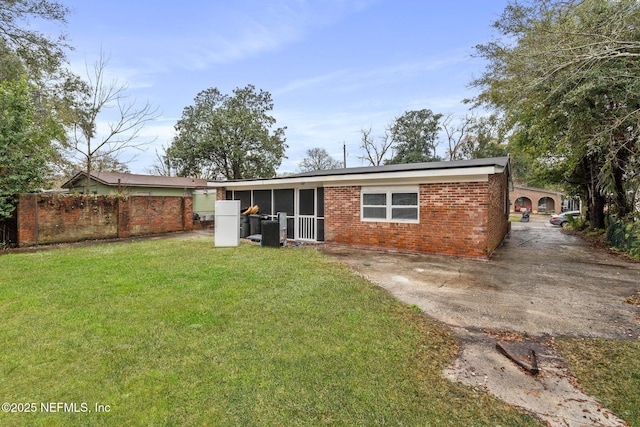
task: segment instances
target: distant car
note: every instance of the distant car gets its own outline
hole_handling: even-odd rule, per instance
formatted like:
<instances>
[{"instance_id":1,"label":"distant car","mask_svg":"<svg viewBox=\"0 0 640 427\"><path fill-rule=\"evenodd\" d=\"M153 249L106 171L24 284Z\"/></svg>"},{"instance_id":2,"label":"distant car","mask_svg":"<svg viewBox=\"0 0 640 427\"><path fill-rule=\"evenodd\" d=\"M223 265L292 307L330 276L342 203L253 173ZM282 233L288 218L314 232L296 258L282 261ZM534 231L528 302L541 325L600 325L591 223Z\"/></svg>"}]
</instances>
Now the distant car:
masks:
<instances>
[{"instance_id":1,"label":"distant car","mask_svg":"<svg viewBox=\"0 0 640 427\"><path fill-rule=\"evenodd\" d=\"M568 216L575 218L581 215L581 211L569 211L559 214L555 214L551 216L550 221L551 224L563 227L567 226L569 222Z\"/></svg>"}]
</instances>

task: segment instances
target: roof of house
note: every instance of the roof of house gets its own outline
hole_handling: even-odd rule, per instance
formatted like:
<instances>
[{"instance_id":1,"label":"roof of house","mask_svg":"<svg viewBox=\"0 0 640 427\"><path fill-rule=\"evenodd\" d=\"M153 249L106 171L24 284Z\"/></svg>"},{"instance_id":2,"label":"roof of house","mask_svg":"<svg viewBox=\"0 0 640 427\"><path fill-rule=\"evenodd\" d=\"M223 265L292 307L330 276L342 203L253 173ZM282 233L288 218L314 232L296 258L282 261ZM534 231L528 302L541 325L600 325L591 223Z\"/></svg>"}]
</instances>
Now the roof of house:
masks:
<instances>
[{"instance_id":1,"label":"roof of house","mask_svg":"<svg viewBox=\"0 0 640 427\"><path fill-rule=\"evenodd\" d=\"M275 185L312 183L337 184L347 184L351 182L362 182L375 181L382 182L386 180L418 180L428 177L435 180L444 177L465 176L467 177L490 174L503 171L509 168L510 157L496 157L492 158L452 161L447 161L399 164L311 171L294 175L264 179L217 181L209 181L209 187L245 187L249 185Z\"/></svg>"},{"instance_id":2,"label":"roof of house","mask_svg":"<svg viewBox=\"0 0 640 427\"><path fill-rule=\"evenodd\" d=\"M117 186L156 187L185 188L198 188L207 186L207 179L201 179L182 177L173 177L137 174L107 172L91 172L91 178L96 181L108 186ZM76 173L73 177L62 185L62 188L69 188L73 186L74 182L86 177L86 172L82 171Z\"/></svg>"},{"instance_id":3,"label":"roof of house","mask_svg":"<svg viewBox=\"0 0 640 427\"><path fill-rule=\"evenodd\" d=\"M395 164L380 166L371 166L312 171L293 175L293 177L307 177L324 176L380 173L429 170L439 170L461 168L469 168L483 166L499 166L506 167L509 157L498 157L496 158L490 158L466 160L429 162L415 163Z\"/></svg>"}]
</instances>

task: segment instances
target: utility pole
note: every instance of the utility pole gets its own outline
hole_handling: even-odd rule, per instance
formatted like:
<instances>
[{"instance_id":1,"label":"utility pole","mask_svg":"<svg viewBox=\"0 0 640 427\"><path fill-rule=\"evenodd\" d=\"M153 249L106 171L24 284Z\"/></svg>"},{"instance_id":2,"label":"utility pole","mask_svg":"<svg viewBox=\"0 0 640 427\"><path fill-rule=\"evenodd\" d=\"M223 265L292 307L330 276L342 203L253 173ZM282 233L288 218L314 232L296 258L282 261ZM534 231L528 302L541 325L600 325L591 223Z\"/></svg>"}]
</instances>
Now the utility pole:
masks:
<instances>
[{"instance_id":1,"label":"utility pole","mask_svg":"<svg viewBox=\"0 0 640 427\"><path fill-rule=\"evenodd\" d=\"M343 140L343 164L344 168L347 168L347 155L346 148L346 144Z\"/></svg>"}]
</instances>

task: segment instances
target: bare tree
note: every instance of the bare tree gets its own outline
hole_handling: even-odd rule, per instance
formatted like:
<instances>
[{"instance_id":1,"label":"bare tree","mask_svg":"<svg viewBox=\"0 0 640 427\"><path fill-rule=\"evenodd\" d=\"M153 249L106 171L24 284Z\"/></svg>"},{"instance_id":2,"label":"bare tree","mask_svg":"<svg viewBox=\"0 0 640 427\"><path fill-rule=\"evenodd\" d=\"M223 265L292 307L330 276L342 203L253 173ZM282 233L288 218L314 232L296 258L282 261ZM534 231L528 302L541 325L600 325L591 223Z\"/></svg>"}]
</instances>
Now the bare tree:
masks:
<instances>
[{"instance_id":1,"label":"bare tree","mask_svg":"<svg viewBox=\"0 0 640 427\"><path fill-rule=\"evenodd\" d=\"M371 127L368 129L362 129L361 132L362 135L360 148L365 151L365 155L360 157L362 159L368 161L371 166L379 166L383 164L386 156L391 149L393 143L389 129L385 129L383 136L378 139L380 143L376 143L375 137L371 135L372 131Z\"/></svg>"},{"instance_id":2,"label":"bare tree","mask_svg":"<svg viewBox=\"0 0 640 427\"><path fill-rule=\"evenodd\" d=\"M171 157L167 153L166 147L162 146L162 150L165 152L162 155L157 149L155 150L156 156L154 163L151 167L146 170L152 175L165 176L170 176L175 175L175 169L173 166Z\"/></svg>"},{"instance_id":3,"label":"bare tree","mask_svg":"<svg viewBox=\"0 0 640 427\"><path fill-rule=\"evenodd\" d=\"M88 178L93 168L93 163L97 156L108 156L116 158L123 150L131 148L140 149L152 141L139 142L138 138L141 130L146 123L155 119L159 116L158 109L147 102L141 107L136 107L135 100L129 101L126 92L129 84L121 84L115 79L109 82L105 81L105 71L109 61L109 57L101 54L91 70L86 64L87 83L83 95L76 106L76 117L69 130L69 147L81 158ZM112 108L116 110L112 120L107 120L106 129L97 129L98 118L105 114L107 110ZM85 193L89 193L89 179L87 179Z\"/></svg>"},{"instance_id":4,"label":"bare tree","mask_svg":"<svg viewBox=\"0 0 640 427\"><path fill-rule=\"evenodd\" d=\"M447 154L450 161L464 159L470 157L470 151L467 146L472 139L469 133L475 122L475 117L467 115L462 119L456 123L454 121L456 117L452 114L448 114L441 125L446 135L448 145Z\"/></svg>"}]
</instances>

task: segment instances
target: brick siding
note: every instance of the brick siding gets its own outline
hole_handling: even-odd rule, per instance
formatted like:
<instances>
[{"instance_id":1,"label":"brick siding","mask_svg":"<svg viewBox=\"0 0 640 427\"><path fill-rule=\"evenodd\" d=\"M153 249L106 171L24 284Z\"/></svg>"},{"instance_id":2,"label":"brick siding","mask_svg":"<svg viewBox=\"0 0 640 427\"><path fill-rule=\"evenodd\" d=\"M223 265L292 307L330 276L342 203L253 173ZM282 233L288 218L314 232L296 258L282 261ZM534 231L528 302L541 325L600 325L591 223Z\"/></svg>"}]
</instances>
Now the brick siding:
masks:
<instances>
[{"instance_id":1,"label":"brick siding","mask_svg":"<svg viewBox=\"0 0 640 427\"><path fill-rule=\"evenodd\" d=\"M108 239L189 230L193 229L192 212L192 197L152 196L135 196L125 197L69 195L44 195L24 194L19 197L18 214L18 246L22 247L34 245L81 241L91 239Z\"/></svg>"},{"instance_id":2,"label":"brick siding","mask_svg":"<svg viewBox=\"0 0 640 427\"><path fill-rule=\"evenodd\" d=\"M216 191L216 200L225 200L226 198L226 189L224 188L217 188Z\"/></svg>"},{"instance_id":3,"label":"brick siding","mask_svg":"<svg viewBox=\"0 0 640 427\"><path fill-rule=\"evenodd\" d=\"M491 254L502 242L507 234L510 230L510 223L508 218L509 214L508 198L509 192L507 179L502 175L490 175L488 186L488 198L489 202L488 209L488 214L487 237L488 235L487 248L488 254Z\"/></svg>"},{"instance_id":4,"label":"brick siding","mask_svg":"<svg viewBox=\"0 0 640 427\"><path fill-rule=\"evenodd\" d=\"M505 213L506 205L506 175L491 175L488 182L420 184L419 189L419 200L420 218L419 223L372 222L360 220L360 200L361 186L325 187L325 242L361 247L378 248L408 252L419 252L475 258L487 258L503 240L508 229L508 219Z\"/></svg>"},{"instance_id":5,"label":"brick siding","mask_svg":"<svg viewBox=\"0 0 640 427\"><path fill-rule=\"evenodd\" d=\"M507 177L506 173L490 175L487 182L444 183L419 184L419 223L408 223L361 221L360 216L361 186L324 186L324 235L326 244L338 244L358 247L391 250L405 252L428 253L482 259L487 259L502 242L509 230L507 197L508 197ZM217 198L220 200L225 198L225 188L217 188Z\"/></svg>"}]
</instances>

